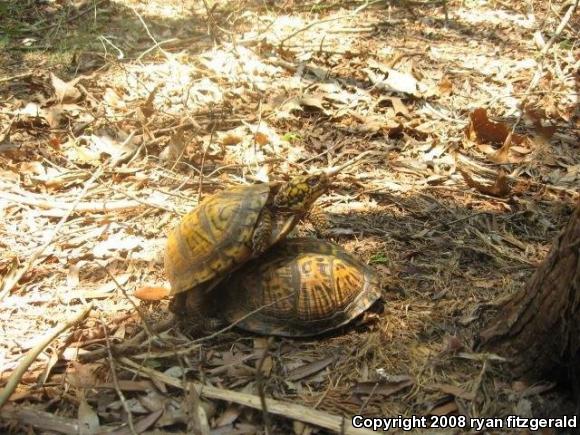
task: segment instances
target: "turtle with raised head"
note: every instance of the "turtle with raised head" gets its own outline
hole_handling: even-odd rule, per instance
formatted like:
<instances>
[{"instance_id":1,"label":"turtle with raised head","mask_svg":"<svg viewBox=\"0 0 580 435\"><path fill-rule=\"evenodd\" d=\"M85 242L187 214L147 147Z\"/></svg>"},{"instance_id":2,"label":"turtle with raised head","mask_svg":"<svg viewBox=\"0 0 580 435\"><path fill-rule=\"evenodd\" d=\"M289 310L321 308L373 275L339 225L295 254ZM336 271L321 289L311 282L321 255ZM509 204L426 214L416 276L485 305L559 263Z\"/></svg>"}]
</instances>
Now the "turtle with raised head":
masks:
<instances>
[{"instance_id":1,"label":"turtle with raised head","mask_svg":"<svg viewBox=\"0 0 580 435\"><path fill-rule=\"evenodd\" d=\"M171 304L172 311L187 317L190 328L202 332L209 329L206 314L207 294L225 277L246 262L261 255L270 247L284 238L308 212L317 198L327 191L333 178L338 172L360 160L365 153L337 168L313 174L297 176L284 183L268 183L233 187L215 194L203 200L196 208L186 215L168 235L165 254L165 270L171 286L169 294L176 296Z\"/></svg>"}]
</instances>

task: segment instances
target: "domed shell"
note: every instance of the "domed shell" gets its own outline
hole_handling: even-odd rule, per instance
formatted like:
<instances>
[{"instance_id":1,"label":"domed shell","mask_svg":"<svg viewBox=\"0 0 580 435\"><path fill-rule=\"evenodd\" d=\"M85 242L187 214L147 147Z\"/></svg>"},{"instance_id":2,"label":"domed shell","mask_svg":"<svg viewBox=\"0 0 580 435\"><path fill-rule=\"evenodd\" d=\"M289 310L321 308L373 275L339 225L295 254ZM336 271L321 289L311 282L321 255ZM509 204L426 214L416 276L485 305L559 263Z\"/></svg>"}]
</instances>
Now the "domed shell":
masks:
<instances>
[{"instance_id":1,"label":"domed shell","mask_svg":"<svg viewBox=\"0 0 580 435\"><path fill-rule=\"evenodd\" d=\"M236 326L249 331L263 334L287 336L308 336L317 335L344 325L368 309L381 295L378 277L372 269L335 244L315 239L299 238L285 240L260 257L247 264L219 287L216 297L218 315L230 323L237 322Z\"/></svg>"},{"instance_id":2,"label":"domed shell","mask_svg":"<svg viewBox=\"0 0 580 435\"><path fill-rule=\"evenodd\" d=\"M252 257L251 242L253 232L261 211L266 206L270 192L270 184L257 184L256 185L240 186L225 190L206 198L192 211L183 217L179 223L168 235L165 254L165 270L171 286L170 295L174 295L188 290L234 270L239 265L247 261Z\"/></svg>"}]
</instances>

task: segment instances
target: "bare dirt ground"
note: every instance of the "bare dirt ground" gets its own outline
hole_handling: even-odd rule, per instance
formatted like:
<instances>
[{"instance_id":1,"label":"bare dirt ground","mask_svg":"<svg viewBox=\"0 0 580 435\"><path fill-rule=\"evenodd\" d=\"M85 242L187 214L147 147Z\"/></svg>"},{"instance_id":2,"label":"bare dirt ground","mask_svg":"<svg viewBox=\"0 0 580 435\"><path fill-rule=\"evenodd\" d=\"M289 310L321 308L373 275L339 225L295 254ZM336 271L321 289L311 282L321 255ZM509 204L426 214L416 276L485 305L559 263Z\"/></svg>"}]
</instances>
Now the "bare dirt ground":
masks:
<instances>
[{"instance_id":1,"label":"bare dirt ground","mask_svg":"<svg viewBox=\"0 0 580 435\"><path fill-rule=\"evenodd\" d=\"M523 287L578 201L580 170L578 110L578 16L565 17L573 2L448 1L446 9L439 3L369 1L313 2L233 2L100 0L90 1L0 2L0 386L18 385L0 412L0 429L14 433L142 433L353 433L349 419L355 414L376 417L423 415L506 416L553 416L567 412L568 392L547 380L536 384L511 379L501 356L473 352L473 336L504 300ZM330 219L322 235L357 255L379 272L384 284L384 310L331 334L308 340L258 337L235 328L200 341L175 328L148 335L142 319L167 319L167 301L148 303L131 296L136 289L166 285L161 259L166 232L204 196L232 185L273 180L342 163L364 151L373 151L371 158L341 175L332 190L318 201ZM17 368L36 345L41 352L19 378ZM117 348L136 335L142 339L136 349ZM306 221L298 232L312 235L316 231ZM57 338L47 343L42 339L54 327Z\"/></svg>"}]
</instances>

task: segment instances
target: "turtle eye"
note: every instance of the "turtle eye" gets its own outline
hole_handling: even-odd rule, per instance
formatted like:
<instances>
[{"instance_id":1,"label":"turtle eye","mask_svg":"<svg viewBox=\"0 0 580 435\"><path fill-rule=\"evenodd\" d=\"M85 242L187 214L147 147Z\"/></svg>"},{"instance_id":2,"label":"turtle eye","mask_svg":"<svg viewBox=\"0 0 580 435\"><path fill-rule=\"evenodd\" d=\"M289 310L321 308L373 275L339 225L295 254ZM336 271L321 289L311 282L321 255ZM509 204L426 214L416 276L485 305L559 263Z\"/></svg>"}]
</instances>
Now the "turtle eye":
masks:
<instances>
[{"instance_id":1,"label":"turtle eye","mask_svg":"<svg viewBox=\"0 0 580 435\"><path fill-rule=\"evenodd\" d=\"M319 184L320 180L320 177L318 176L313 176L309 178L308 181L307 181L310 186L313 187Z\"/></svg>"}]
</instances>

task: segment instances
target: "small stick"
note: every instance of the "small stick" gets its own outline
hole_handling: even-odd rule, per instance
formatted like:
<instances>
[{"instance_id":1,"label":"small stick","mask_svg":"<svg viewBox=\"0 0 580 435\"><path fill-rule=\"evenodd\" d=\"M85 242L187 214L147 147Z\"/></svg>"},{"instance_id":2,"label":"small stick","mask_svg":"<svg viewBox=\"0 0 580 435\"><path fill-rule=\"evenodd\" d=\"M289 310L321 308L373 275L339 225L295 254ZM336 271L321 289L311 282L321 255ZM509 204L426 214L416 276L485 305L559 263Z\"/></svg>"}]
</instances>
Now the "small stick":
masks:
<instances>
[{"instance_id":1,"label":"small stick","mask_svg":"<svg viewBox=\"0 0 580 435\"><path fill-rule=\"evenodd\" d=\"M50 330L37 345L30 349L10 376L4 389L0 393L0 409L4 405L16 388L25 372L43 350L59 335L66 330L80 322L89 312L92 308L92 305L88 305L73 317Z\"/></svg>"},{"instance_id":2,"label":"small stick","mask_svg":"<svg viewBox=\"0 0 580 435\"><path fill-rule=\"evenodd\" d=\"M303 32L317 25L322 24L328 22L339 20L347 18L351 18L372 4L379 3L384 0L378 0L370 1L366 0L364 4L360 6L351 13L343 16L329 18L312 22L290 34L290 35L281 40L279 44L282 48L284 42Z\"/></svg>"},{"instance_id":3,"label":"small stick","mask_svg":"<svg viewBox=\"0 0 580 435\"><path fill-rule=\"evenodd\" d=\"M158 47L161 52L165 56L167 60L171 61L172 60L172 56L165 50L161 47L159 43L152 34L142 17L136 9L132 5L131 9L137 16L139 20L143 26L146 32L155 45L154 46L154 47Z\"/></svg>"},{"instance_id":4,"label":"small stick","mask_svg":"<svg viewBox=\"0 0 580 435\"><path fill-rule=\"evenodd\" d=\"M324 172L329 176L333 176L350 166L357 164L362 161L370 155L375 154L380 154L372 151L366 151L351 159L340 166L336 166L325 170Z\"/></svg>"},{"instance_id":5,"label":"small stick","mask_svg":"<svg viewBox=\"0 0 580 435\"><path fill-rule=\"evenodd\" d=\"M100 316L99 320L103 328L106 341L106 345L113 383L115 389L124 409L127 414L128 425L130 431L132 435L137 435L134 425L132 413L128 405L119 383L116 371L115 363L111 349L111 345L107 329L107 326Z\"/></svg>"},{"instance_id":6,"label":"small stick","mask_svg":"<svg viewBox=\"0 0 580 435\"><path fill-rule=\"evenodd\" d=\"M120 290L136 312L141 320L143 324L145 330L151 339L154 335L146 319L146 317L139 306L136 305L134 301L130 297L125 289L116 279L108 269L107 267L99 262L97 262L97 265L102 268L111 279L114 283L116 287ZM108 338L107 343L108 345Z\"/></svg>"},{"instance_id":7,"label":"small stick","mask_svg":"<svg viewBox=\"0 0 580 435\"><path fill-rule=\"evenodd\" d=\"M24 73L13 75L14 76L2 77L0 79L0 83L6 82L18 79L25 78L32 76L32 73L30 72L26 73Z\"/></svg>"},{"instance_id":8,"label":"small stick","mask_svg":"<svg viewBox=\"0 0 580 435\"><path fill-rule=\"evenodd\" d=\"M256 378L257 376L257 384L262 410L265 429L265 435L269 435L272 434L272 428L271 421L267 406L264 387L264 379L262 370L265 361L268 355L269 349L273 342L273 337L269 337L258 364Z\"/></svg>"}]
</instances>

